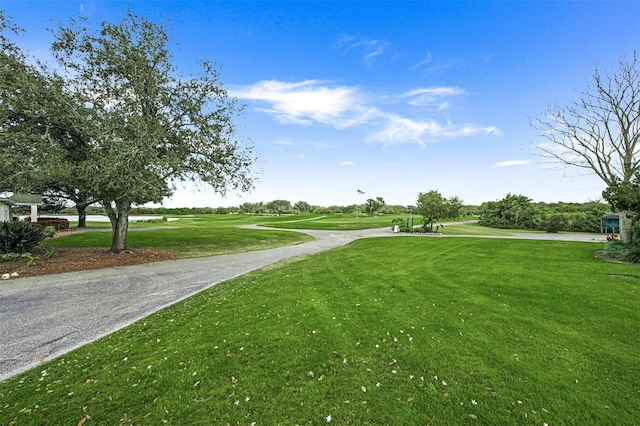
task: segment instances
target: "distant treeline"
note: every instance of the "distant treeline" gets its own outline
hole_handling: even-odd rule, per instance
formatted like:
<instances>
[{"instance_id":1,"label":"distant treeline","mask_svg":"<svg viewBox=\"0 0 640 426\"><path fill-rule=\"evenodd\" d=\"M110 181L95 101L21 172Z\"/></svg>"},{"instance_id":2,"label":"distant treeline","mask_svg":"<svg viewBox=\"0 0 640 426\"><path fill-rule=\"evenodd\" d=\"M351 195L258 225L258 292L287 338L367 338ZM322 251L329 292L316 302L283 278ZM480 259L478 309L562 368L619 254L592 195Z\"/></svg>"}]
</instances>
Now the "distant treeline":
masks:
<instances>
[{"instance_id":1,"label":"distant treeline","mask_svg":"<svg viewBox=\"0 0 640 426\"><path fill-rule=\"evenodd\" d=\"M161 207L132 207L131 214L140 215L191 215L214 214L236 214L240 213L261 215L276 214L315 213L321 214L365 212L367 211L367 205L331 206L327 207L321 206L313 206L303 202L299 202L292 205L287 201L279 200L278 202L260 203L245 203L239 206L225 207L181 207L177 208ZM374 214L392 214L415 213L415 206L385 205L376 210ZM101 206L91 206L87 208L87 214L106 214L106 212ZM56 210L55 213L68 215L77 214L76 207L64 207L66 208Z\"/></svg>"},{"instance_id":2,"label":"distant treeline","mask_svg":"<svg viewBox=\"0 0 640 426\"><path fill-rule=\"evenodd\" d=\"M232 207L228 208L220 207L216 208L206 207L176 208L154 207L132 207L130 214L137 215L192 215L215 214L219 214L238 213L237 208ZM87 215L105 215L106 211L100 206L89 206L87 209ZM76 207L66 207L55 212L58 214L69 215L74 215L78 213Z\"/></svg>"},{"instance_id":3,"label":"distant treeline","mask_svg":"<svg viewBox=\"0 0 640 426\"><path fill-rule=\"evenodd\" d=\"M602 215L612 210L608 204L599 202L577 203L554 203L534 202L526 196L508 194L503 200L486 202L479 206L464 205L460 212L462 216L475 215L480 218L480 224L489 227L508 229L522 229L543 230L551 232L564 231L587 232L599 232ZM378 215L417 214L416 206L388 205L379 197L373 212L370 204L339 206L315 206L300 200L293 204L286 200L275 200L270 202L244 203L235 207L185 207L179 208L157 207L133 207L130 214L145 215L191 215L214 214L253 214L257 215L307 213L327 214L359 212ZM105 214L104 209L99 206L89 206L86 214ZM68 207L57 212L61 214L77 214L76 208Z\"/></svg>"},{"instance_id":4,"label":"distant treeline","mask_svg":"<svg viewBox=\"0 0 640 426\"><path fill-rule=\"evenodd\" d=\"M482 203L478 211L481 225L489 227L507 229L522 229L541 230L549 232L567 231L572 232L600 232L601 219L604 214L611 211L611 207L607 204L598 202L580 203L535 203L526 196L508 194L503 200Z\"/></svg>"}]
</instances>

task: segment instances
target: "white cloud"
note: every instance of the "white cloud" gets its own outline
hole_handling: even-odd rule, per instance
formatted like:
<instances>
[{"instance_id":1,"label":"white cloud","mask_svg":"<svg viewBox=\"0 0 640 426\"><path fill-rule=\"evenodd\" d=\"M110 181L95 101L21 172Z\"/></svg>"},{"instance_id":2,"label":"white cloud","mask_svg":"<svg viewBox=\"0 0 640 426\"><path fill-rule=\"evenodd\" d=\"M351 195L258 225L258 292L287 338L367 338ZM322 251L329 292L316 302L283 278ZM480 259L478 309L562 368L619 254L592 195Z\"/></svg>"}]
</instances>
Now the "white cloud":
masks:
<instances>
[{"instance_id":1,"label":"white cloud","mask_svg":"<svg viewBox=\"0 0 640 426\"><path fill-rule=\"evenodd\" d=\"M500 168L509 167L520 166L524 165L529 164L529 161L519 160L511 160L507 161L504 161L498 162L490 166L490 168Z\"/></svg>"},{"instance_id":2,"label":"white cloud","mask_svg":"<svg viewBox=\"0 0 640 426\"><path fill-rule=\"evenodd\" d=\"M409 97L418 95L437 96L444 96L465 94L466 93L463 89L455 87L432 87L428 88L420 88L409 91L403 95Z\"/></svg>"},{"instance_id":3,"label":"white cloud","mask_svg":"<svg viewBox=\"0 0 640 426\"><path fill-rule=\"evenodd\" d=\"M388 43L375 40L364 40L355 44L354 47L363 46L366 52L365 58L369 59L383 54L385 50L388 45Z\"/></svg>"},{"instance_id":4,"label":"white cloud","mask_svg":"<svg viewBox=\"0 0 640 426\"><path fill-rule=\"evenodd\" d=\"M492 135L499 135L500 133L497 128L490 126L485 127L469 124L461 126L455 126L449 122L445 125L435 120L424 120L420 121L407 118L394 114L387 115L388 122L382 130L371 135L369 140L386 144L416 143L423 145L428 142L438 139L470 136L479 134Z\"/></svg>"},{"instance_id":5,"label":"white cloud","mask_svg":"<svg viewBox=\"0 0 640 426\"><path fill-rule=\"evenodd\" d=\"M351 44L356 38L355 36L346 34L343 34L338 40L337 46L338 48L342 48L346 45L351 45Z\"/></svg>"},{"instance_id":6,"label":"white cloud","mask_svg":"<svg viewBox=\"0 0 640 426\"><path fill-rule=\"evenodd\" d=\"M420 88L409 91L403 94L402 97L411 98L408 103L413 106L429 106L434 107L439 110L443 110L449 108L449 103L442 100L442 98L452 96L462 95L466 94L466 91L457 87L432 87L428 88Z\"/></svg>"},{"instance_id":7,"label":"white cloud","mask_svg":"<svg viewBox=\"0 0 640 426\"><path fill-rule=\"evenodd\" d=\"M296 144L288 140L282 139L277 139L279 140L274 140L272 143L276 145L295 146Z\"/></svg>"},{"instance_id":8,"label":"white cloud","mask_svg":"<svg viewBox=\"0 0 640 426\"><path fill-rule=\"evenodd\" d=\"M271 80L259 82L253 85L236 88L230 91L232 96L252 101L258 105L266 104L267 106L255 106L254 110L271 115L280 123L305 125L320 124L331 126L339 130L363 125L368 135L364 137L369 141L391 144L416 143L421 145L437 139L462 137L482 134L489 135L500 135L499 130L492 126L484 126L472 124L455 125L448 121L444 123L435 119L425 118L416 119L411 118L414 113L407 109L407 104L398 108L397 104L393 106L398 99L408 99L409 108L416 106L429 106L434 110L442 110L448 108L449 104L444 98L467 94L464 89L453 86L419 88L405 92L397 96L382 96L364 93L358 86L334 86L330 82L315 80L307 80L299 82L286 82ZM291 144L286 139L273 142L284 145ZM424 108L420 114L424 117Z\"/></svg>"},{"instance_id":9,"label":"white cloud","mask_svg":"<svg viewBox=\"0 0 640 426\"><path fill-rule=\"evenodd\" d=\"M459 59L451 59L445 62L433 63L433 58L431 53L429 52L426 57L416 63L408 68L409 70L413 70L421 68L425 73L430 72L440 71L445 69L452 68L456 63L463 62Z\"/></svg>"},{"instance_id":10,"label":"white cloud","mask_svg":"<svg viewBox=\"0 0 640 426\"><path fill-rule=\"evenodd\" d=\"M388 42L380 40L359 38L355 36L344 34L338 41L338 48L348 51L356 49L360 49L364 50L365 60L368 61L374 57L382 55L389 46Z\"/></svg>"},{"instance_id":11,"label":"white cloud","mask_svg":"<svg viewBox=\"0 0 640 426\"><path fill-rule=\"evenodd\" d=\"M429 52L426 57L417 63L410 67L409 66L409 70L412 70L418 68L431 62L432 62L432 54Z\"/></svg>"},{"instance_id":12,"label":"white cloud","mask_svg":"<svg viewBox=\"0 0 640 426\"><path fill-rule=\"evenodd\" d=\"M351 166L355 166L356 164L356 163L349 161L344 161L340 162L341 167L342 166L346 166L350 167Z\"/></svg>"},{"instance_id":13,"label":"white cloud","mask_svg":"<svg viewBox=\"0 0 640 426\"><path fill-rule=\"evenodd\" d=\"M348 127L362 123L372 112L362 108L363 97L358 88L345 86L331 87L325 82L314 80L306 80L301 82L291 83L272 80L268 81L261 81L253 85L231 90L231 95L241 99L247 99L266 103L271 105L270 109L256 107L256 110L271 114L281 123L312 124L316 122L337 127Z\"/></svg>"}]
</instances>

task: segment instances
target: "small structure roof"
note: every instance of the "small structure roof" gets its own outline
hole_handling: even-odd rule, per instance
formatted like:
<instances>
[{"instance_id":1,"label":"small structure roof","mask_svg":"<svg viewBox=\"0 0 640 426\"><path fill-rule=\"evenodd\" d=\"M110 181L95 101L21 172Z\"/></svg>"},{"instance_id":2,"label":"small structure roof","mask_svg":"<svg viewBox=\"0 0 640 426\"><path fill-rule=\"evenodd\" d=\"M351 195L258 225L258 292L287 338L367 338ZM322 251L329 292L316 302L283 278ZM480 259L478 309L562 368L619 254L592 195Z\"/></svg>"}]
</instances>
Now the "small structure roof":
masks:
<instances>
[{"instance_id":1,"label":"small structure roof","mask_svg":"<svg viewBox=\"0 0 640 426\"><path fill-rule=\"evenodd\" d=\"M20 194L16 193L7 197L6 194L0 194L0 202L7 204L22 205L42 205L42 194Z\"/></svg>"},{"instance_id":2,"label":"small structure roof","mask_svg":"<svg viewBox=\"0 0 640 426\"><path fill-rule=\"evenodd\" d=\"M16 205L31 205L35 204L39 205L42 204L42 194L15 194L9 197Z\"/></svg>"}]
</instances>

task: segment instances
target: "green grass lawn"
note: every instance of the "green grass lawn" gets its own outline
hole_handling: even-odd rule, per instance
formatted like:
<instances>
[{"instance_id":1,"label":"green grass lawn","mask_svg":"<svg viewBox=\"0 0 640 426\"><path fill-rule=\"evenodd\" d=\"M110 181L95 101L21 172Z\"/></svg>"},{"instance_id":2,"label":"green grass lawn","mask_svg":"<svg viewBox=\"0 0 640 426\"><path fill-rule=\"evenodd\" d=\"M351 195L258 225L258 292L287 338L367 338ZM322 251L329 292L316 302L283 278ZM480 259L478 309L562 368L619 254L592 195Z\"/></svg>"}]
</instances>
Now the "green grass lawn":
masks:
<instances>
[{"instance_id":1,"label":"green grass lawn","mask_svg":"<svg viewBox=\"0 0 640 426\"><path fill-rule=\"evenodd\" d=\"M504 229L492 228L480 225L477 223L467 223L451 225L447 225L439 229L439 232L447 235L451 235L490 236L509 236L514 234L529 233L544 233L543 231L523 230Z\"/></svg>"},{"instance_id":2,"label":"green grass lawn","mask_svg":"<svg viewBox=\"0 0 640 426\"><path fill-rule=\"evenodd\" d=\"M311 241L313 238L302 233L277 230L258 230L242 229L238 226L258 223L254 217L243 215L199 215L184 217L175 222L157 223L131 222L127 239L128 247L154 247L172 251L184 258L216 255L271 248ZM92 222L89 227L108 228L109 232L93 231L47 240L43 244L52 247L110 247L112 237L108 223ZM145 230L151 227L155 230Z\"/></svg>"},{"instance_id":3,"label":"green grass lawn","mask_svg":"<svg viewBox=\"0 0 640 426\"><path fill-rule=\"evenodd\" d=\"M155 247L172 251L184 258L198 257L264 249L300 243L313 240L310 236L297 232L285 231L289 229L355 230L387 227L392 228L392 221L396 216L357 216L350 214L321 215L308 213L306 214L274 216L266 215L202 215L182 216L176 221L158 223L130 222L127 242L129 247ZM111 241L110 224L103 222L88 222L88 228L101 228L110 232L87 232L45 241L45 245L53 247L110 247ZM239 226L255 224L274 229L268 230L243 229ZM153 227L153 231L146 230Z\"/></svg>"},{"instance_id":4,"label":"green grass lawn","mask_svg":"<svg viewBox=\"0 0 640 426\"><path fill-rule=\"evenodd\" d=\"M253 216L259 225L288 229L309 229L332 230L356 230L389 227L391 230L392 224L392 220L400 217L405 218L410 215L389 215L373 216L349 214L333 214L323 215L306 213L308 214L273 216ZM416 221L419 218L414 215Z\"/></svg>"},{"instance_id":5,"label":"green grass lawn","mask_svg":"<svg viewBox=\"0 0 640 426\"><path fill-rule=\"evenodd\" d=\"M637 424L640 417L640 273L638 266L603 262L592 255L602 244L470 238L444 239L403 237L366 239L295 262L283 262L218 285L102 339L0 384L0 424L133 424L248 425L341 424L442 425L463 424L530 425L585 424L612 425Z\"/></svg>"},{"instance_id":6,"label":"green grass lawn","mask_svg":"<svg viewBox=\"0 0 640 426\"><path fill-rule=\"evenodd\" d=\"M263 226L269 226L286 229L310 229L333 230L357 230L379 228L387 227L391 229L393 227L392 220L401 218L406 221L408 217L413 217L415 226L422 222L422 217L418 215L403 214L397 215L393 214L368 216L363 214L357 216L354 214L330 214L326 215L310 214L301 214L297 215L275 216L266 218L258 216L255 218L261 218L259 224ZM474 218L470 216L459 220L470 219ZM440 232L445 232L441 227ZM450 220L445 220L445 222L450 222Z\"/></svg>"}]
</instances>

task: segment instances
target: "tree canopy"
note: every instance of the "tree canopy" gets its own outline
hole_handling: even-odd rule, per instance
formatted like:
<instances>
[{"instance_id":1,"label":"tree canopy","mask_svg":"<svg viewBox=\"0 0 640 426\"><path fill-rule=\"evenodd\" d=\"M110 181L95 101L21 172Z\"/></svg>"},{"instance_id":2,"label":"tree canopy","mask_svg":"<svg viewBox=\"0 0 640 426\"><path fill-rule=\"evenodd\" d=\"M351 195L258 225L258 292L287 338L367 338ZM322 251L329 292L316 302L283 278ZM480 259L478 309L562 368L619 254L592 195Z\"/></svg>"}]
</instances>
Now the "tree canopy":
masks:
<instances>
[{"instance_id":1,"label":"tree canopy","mask_svg":"<svg viewBox=\"0 0 640 426\"><path fill-rule=\"evenodd\" d=\"M623 181L619 180L615 181L603 191L603 196L615 210L628 211L630 215L635 218L640 217L640 174L636 174L630 181Z\"/></svg>"},{"instance_id":2,"label":"tree canopy","mask_svg":"<svg viewBox=\"0 0 640 426\"><path fill-rule=\"evenodd\" d=\"M380 209L386 205L385 200L381 197L376 197L375 199L369 198L365 203L365 212L370 215L372 215L379 211Z\"/></svg>"},{"instance_id":3,"label":"tree canopy","mask_svg":"<svg viewBox=\"0 0 640 426\"><path fill-rule=\"evenodd\" d=\"M505 198L495 201L486 202L481 205L478 211L480 216L479 225L504 229L520 229L543 230L549 232L567 231L576 232L599 232L602 216L611 206L597 202L591 202L582 204L570 203L534 203L530 198L523 195L507 194Z\"/></svg>"},{"instance_id":4,"label":"tree canopy","mask_svg":"<svg viewBox=\"0 0 640 426\"><path fill-rule=\"evenodd\" d=\"M100 201L108 213L113 229L112 252L127 250L128 215L132 205L160 201L174 192L176 182L187 180L203 182L222 194L229 190L247 191L254 185L251 170L255 162L251 147L236 141L237 132L233 120L241 111L235 99L229 97L221 82L216 68L210 62L202 62L200 74L187 78L179 75L172 63L165 27L128 12L118 24L103 22L95 29L87 20L70 21L54 30L53 54L61 71L59 75L28 67L19 52L9 50L2 58L5 63L26 67L28 79L3 80L3 101L0 116L5 124L1 140L4 146L21 147L11 152L16 162L31 163L36 177L60 184L69 182L53 173L48 165L55 164L58 170L72 170L75 181L60 190L69 194L74 188L86 196ZM15 101L27 118L10 127L11 134L5 132L7 117L14 109L4 98L4 90L16 94ZM19 93L44 93L41 98L50 99L51 108L39 107L37 102L21 101Z\"/></svg>"},{"instance_id":5,"label":"tree canopy","mask_svg":"<svg viewBox=\"0 0 640 426\"><path fill-rule=\"evenodd\" d=\"M431 233L433 229L433 221L439 218L445 217L446 213L446 209L445 204L446 200L438 190L431 190L425 193L419 192L416 207L417 213L423 216L423 226L428 229Z\"/></svg>"}]
</instances>

